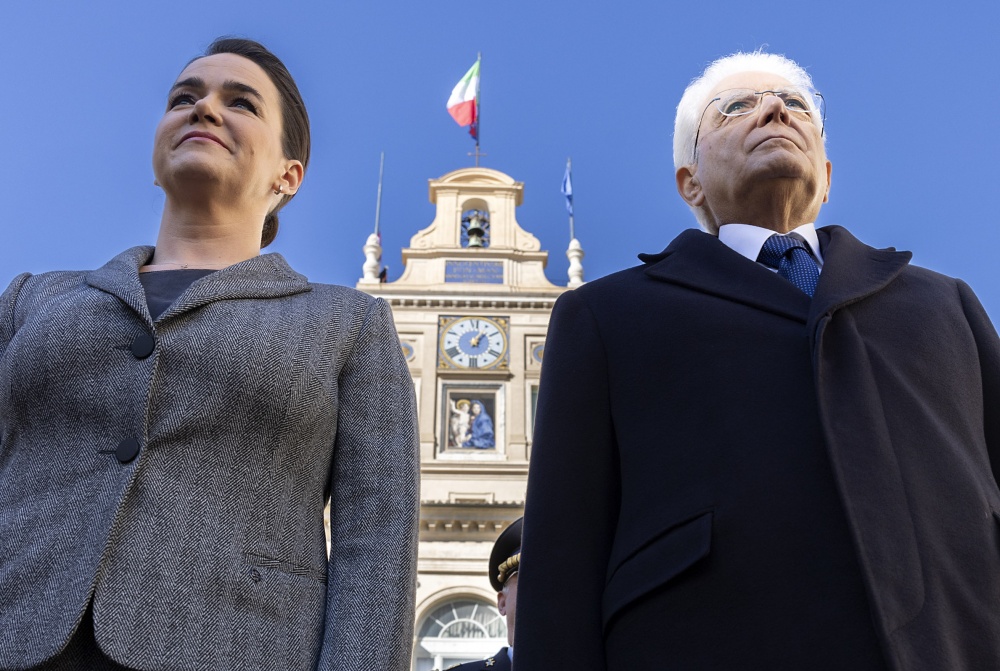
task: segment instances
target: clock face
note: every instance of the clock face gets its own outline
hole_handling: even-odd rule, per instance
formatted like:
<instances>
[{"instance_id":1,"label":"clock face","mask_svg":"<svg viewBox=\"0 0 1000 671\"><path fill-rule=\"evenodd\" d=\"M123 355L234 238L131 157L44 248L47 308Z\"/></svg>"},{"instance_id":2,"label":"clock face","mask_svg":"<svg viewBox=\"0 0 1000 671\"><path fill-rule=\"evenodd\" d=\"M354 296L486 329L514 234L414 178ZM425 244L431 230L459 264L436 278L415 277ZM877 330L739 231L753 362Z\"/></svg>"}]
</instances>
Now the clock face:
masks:
<instances>
[{"instance_id":1,"label":"clock face","mask_svg":"<svg viewBox=\"0 0 1000 671\"><path fill-rule=\"evenodd\" d=\"M442 367L454 367L466 369L506 368L507 356L507 320L503 318L467 317L442 317L439 350Z\"/></svg>"}]
</instances>

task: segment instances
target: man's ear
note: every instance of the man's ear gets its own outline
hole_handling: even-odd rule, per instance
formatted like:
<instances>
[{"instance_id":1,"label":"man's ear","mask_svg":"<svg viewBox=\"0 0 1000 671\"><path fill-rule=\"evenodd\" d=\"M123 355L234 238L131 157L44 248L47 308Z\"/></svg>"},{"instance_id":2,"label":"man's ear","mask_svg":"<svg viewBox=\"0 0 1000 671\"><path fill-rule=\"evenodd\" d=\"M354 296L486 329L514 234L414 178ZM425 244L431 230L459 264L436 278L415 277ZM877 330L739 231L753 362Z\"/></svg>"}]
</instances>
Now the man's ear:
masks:
<instances>
[{"instance_id":1,"label":"man's ear","mask_svg":"<svg viewBox=\"0 0 1000 671\"><path fill-rule=\"evenodd\" d=\"M696 174L697 166L690 165L679 168L676 173L676 180L678 193L691 207L699 207L703 205L705 196Z\"/></svg>"},{"instance_id":2,"label":"man's ear","mask_svg":"<svg viewBox=\"0 0 1000 671\"><path fill-rule=\"evenodd\" d=\"M823 201L821 202L825 203L829 201L829 194L831 186L832 163L828 160L826 163L826 177L827 181Z\"/></svg>"},{"instance_id":3,"label":"man's ear","mask_svg":"<svg viewBox=\"0 0 1000 671\"><path fill-rule=\"evenodd\" d=\"M503 616L506 616L506 595L502 592L497 592L497 605L499 613Z\"/></svg>"}]
</instances>

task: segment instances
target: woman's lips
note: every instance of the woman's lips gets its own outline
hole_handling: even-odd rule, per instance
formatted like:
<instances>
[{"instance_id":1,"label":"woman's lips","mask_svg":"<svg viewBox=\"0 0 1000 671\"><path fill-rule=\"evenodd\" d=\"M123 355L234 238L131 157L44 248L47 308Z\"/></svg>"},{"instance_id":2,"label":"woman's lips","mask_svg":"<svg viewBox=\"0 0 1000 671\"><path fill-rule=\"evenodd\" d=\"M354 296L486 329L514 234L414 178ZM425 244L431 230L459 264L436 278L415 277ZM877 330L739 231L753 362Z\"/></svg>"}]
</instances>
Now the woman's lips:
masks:
<instances>
[{"instance_id":1,"label":"woman's lips","mask_svg":"<svg viewBox=\"0 0 1000 671\"><path fill-rule=\"evenodd\" d=\"M210 133L199 131L193 131L184 135L178 144L179 145L189 140L204 141L211 141L227 149L229 148L217 137Z\"/></svg>"}]
</instances>

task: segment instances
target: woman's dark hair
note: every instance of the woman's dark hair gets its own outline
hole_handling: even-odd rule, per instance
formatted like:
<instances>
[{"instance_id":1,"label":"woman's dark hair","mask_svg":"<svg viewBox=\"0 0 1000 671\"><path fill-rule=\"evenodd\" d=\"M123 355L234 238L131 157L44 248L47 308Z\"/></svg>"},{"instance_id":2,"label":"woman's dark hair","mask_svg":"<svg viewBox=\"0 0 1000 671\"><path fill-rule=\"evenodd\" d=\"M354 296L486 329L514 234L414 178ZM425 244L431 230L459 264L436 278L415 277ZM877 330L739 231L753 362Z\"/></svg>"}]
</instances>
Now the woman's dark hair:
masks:
<instances>
[{"instance_id":1,"label":"woman's dark hair","mask_svg":"<svg viewBox=\"0 0 1000 671\"><path fill-rule=\"evenodd\" d=\"M282 147L285 158L300 160L304 169L308 166L311 140L309 120L304 102L293 78L283 63L263 45L250 39L230 37L219 37L209 45L203 56L208 56L229 53L247 58L263 69L277 89L280 98L283 125L282 134ZM266 247L275 239L278 228L278 212L295 194L283 196L276 208L265 217L260 248Z\"/></svg>"}]
</instances>

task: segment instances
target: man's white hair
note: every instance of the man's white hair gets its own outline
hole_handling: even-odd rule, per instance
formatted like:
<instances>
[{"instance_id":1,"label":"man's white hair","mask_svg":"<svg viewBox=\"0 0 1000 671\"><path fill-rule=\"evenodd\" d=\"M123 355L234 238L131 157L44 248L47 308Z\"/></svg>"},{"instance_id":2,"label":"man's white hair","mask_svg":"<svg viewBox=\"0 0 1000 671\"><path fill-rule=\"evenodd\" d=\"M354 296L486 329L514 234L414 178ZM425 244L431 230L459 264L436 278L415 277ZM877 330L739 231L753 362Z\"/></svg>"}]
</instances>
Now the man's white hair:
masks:
<instances>
[{"instance_id":1,"label":"man's white hair","mask_svg":"<svg viewBox=\"0 0 1000 671\"><path fill-rule=\"evenodd\" d=\"M794 86L808 92L814 91L812 80L803 68L793 61L781 55L766 53L759 50L751 53L738 52L712 62L704 71L688 85L677 107L675 120L673 144L675 171L682 167L696 164L695 139L708 99L714 92L719 82L732 75L745 72L762 72L780 76ZM706 209L692 206L692 211L702 228L710 233L717 234L718 228ZM814 116L814 121L819 127L821 120Z\"/></svg>"}]
</instances>

